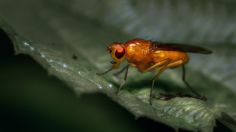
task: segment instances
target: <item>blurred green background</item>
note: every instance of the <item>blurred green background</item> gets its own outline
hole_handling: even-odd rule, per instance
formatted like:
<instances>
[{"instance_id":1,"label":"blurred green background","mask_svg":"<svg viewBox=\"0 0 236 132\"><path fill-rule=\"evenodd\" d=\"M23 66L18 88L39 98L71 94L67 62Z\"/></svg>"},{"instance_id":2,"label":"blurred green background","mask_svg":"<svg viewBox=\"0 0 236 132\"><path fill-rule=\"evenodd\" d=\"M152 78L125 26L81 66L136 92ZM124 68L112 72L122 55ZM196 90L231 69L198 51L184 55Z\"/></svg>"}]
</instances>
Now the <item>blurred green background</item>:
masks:
<instances>
[{"instance_id":1,"label":"blurred green background","mask_svg":"<svg viewBox=\"0 0 236 132\"><path fill-rule=\"evenodd\" d=\"M80 0L71 0L67 1L59 0L37 0L33 1L27 0L0 0L0 16L4 18L18 33L38 43L66 43L72 47L77 44L73 42L83 43L87 47L94 45L88 45L91 41L96 40L97 45L106 44L110 42L135 37L165 41L193 43L202 44L216 48L223 47L223 61L227 64L225 69L215 70L211 70L212 65L206 65L204 72L217 83L217 76L230 72L228 69L234 69L234 62L226 56L235 51L235 3L229 0L225 1L218 0L205 2L193 0L193 2L176 0L168 4L161 0L157 2L153 1L144 2L139 0L106 1L106 0L99 1L93 0L86 1ZM0 32L0 94L0 131L60 131L103 132L137 132L176 131L165 125L143 117L135 119L135 116L103 94L96 93L90 94L84 94L78 97L71 88L55 77L50 75L47 71L30 57L26 55L19 55L15 56L13 46L7 35L1 29ZM226 132L231 130L217 122L214 132L222 131ZM234 81L226 82L229 87L234 87ZM193 66L197 69L204 64L194 65L200 61L196 61ZM177 12L181 9L186 10L183 14ZM100 50L97 53L106 51ZM94 51L93 55L98 54Z\"/></svg>"}]
</instances>

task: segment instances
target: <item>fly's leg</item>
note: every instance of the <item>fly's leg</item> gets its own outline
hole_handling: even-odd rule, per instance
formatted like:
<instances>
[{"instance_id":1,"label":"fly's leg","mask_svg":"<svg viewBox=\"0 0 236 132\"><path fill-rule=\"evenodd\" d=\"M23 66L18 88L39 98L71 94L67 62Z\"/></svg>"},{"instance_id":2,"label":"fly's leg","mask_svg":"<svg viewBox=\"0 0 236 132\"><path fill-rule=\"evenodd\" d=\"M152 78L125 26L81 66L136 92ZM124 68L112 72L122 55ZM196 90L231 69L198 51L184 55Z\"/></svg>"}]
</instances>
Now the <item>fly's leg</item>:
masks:
<instances>
[{"instance_id":1,"label":"fly's leg","mask_svg":"<svg viewBox=\"0 0 236 132\"><path fill-rule=\"evenodd\" d=\"M117 76L124 72L127 68L128 66L129 68L129 64L127 65L117 72L113 74L113 75Z\"/></svg>"},{"instance_id":2,"label":"fly's leg","mask_svg":"<svg viewBox=\"0 0 236 132\"><path fill-rule=\"evenodd\" d=\"M185 84L190 90L190 91L196 95L196 96L200 96L200 94L195 91L189 84L186 80L186 74L185 65L183 65L182 68L182 79Z\"/></svg>"},{"instance_id":3,"label":"fly's leg","mask_svg":"<svg viewBox=\"0 0 236 132\"><path fill-rule=\"evenodd\" d=\"M149 104L152 105L152 99L153 95L152 97L153 93L153 89L155 84L155 82L159 77L164 70L165 70L167 65L163 66L165 67L160 68L160 69L157 74L153 77L152 81L152 85L149 96Z\"/></svg>"},{"instance_id":4,"label":"fly's leg","mask_svg":"<svg viewBox=\"0 0 236 132\"><path fill-rule=\"evenodd\" d=\"M152 104L152 93L155 82L155 81L160 75L167 67L170 61L168 58L166 59L164 59L153 65L141 72L146 72L151 71L157 68L159 68L159 70L157 74L153 77L152 81L152 85L149 96L149 104L153 105Z\"/></svg>"},{"instance_id":5,"label":"fly's leg","mask_svg":"<svg viewBox=\"0 0 236 132\"><path fill-rule=\"evenodd\" d=\"M203 100L207 100L206 97L202 96L191 87L188 82L187 82L185 77L186 77L185 65L183 65L182 68L182 79L185 84L191 92L195 94L197 97L198 98Z\"/></svg>"},{"instance_id":6,"label":"fly's leg","mask_svg":"<svg viewBox=\"0 0 236 132\"><path fill-rule=\"evenodd\" d=\"M170 61L169 59L164 59L166 60L162 62L164 63L160 63L162 64L157 66L161 66L157 74L153 77L152 81L152 85L149 96L149 104L152 105L152 100L153 90L155 83L155 82L159 77L161 74L167 67Z\"/></svg>"},{"instance_id":7,"label":"fly's leg","mask_svg":"<svg viewBox=\"0 0 236 132\"><path fill-rule=\"evenodd\" d=\"M129 65L127 65L124 70L126 70L125 73L124 80L119 87L119 88L116 93L118 95L123 86L125 85L127 78L129 67Z\"/></svg>"},{"instance_id":8,"label":"fly's leg","mask_svg":"<svg viewBox=\"0 0 236 132\"><path fill-rule=\"evenodd\" d=\"M98 75L104 75L108 73L114 69L115 69L115 68L117 64L117 62L113 61L109 62L112 64L112 67L109 69L101 73L95 73Z\"/></svg>"},{"instance_id":9,"label":"fly's leg","mask_svg":"<svg viewBox=\"0 0 236 132\"><path fill-rule=\"evenodd\" d=\"M104 75L113 70L112 66L111 68L107 70L105 72L99 73L95 73L98 75Z\"/></svg>"}]
</instances>

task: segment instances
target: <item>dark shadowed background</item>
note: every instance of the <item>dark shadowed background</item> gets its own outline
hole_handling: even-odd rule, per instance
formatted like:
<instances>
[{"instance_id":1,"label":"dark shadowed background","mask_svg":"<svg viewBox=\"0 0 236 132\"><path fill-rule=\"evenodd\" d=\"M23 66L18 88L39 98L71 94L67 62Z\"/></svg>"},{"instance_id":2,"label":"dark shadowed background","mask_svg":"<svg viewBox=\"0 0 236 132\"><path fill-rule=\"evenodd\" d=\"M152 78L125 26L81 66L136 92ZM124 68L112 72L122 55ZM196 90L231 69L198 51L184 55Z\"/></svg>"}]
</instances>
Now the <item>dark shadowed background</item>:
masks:
<instances>
[{"instance_id":1,"label":"dark shadowed background","mask_svg":"<svg viewBox=\"0 0 236 132\"><path fill-rule=\"evenodd\" d=\"M232 108L230 115L235 119L235 97L236 71L235 73L236 55L236 2L232 0L211 0L206 2L198 0L178 0L174 1L170 0L159 0L155 1L151 0L144 1L140 0L128 0L114 1L104 0L100 1L94 0L70 0L66 1L60 0L37 0L33 1L27 0L0 0L0 16L13 30L34 43L43 43L42 49L51 48L55 45L55 49L64 49L61 45L65 46L66 55L77 56L83 56L89 63L80 61L75 59L76 64L86 64L78 68L93 64L93 72L108 66L102 63L110 62L105 49L106 45L114 41L125 41L137 37L168 42L185 43L204 46L213 50L215 54L210 57L204 56L197 57L193 55L193 60L190 64L190 80L198 87L201 92L208 96L209 94L210 104L218 103L224 104L226 101ZM115 99L101 93L97 93L93 88L89 89L90 84L86 82L78 87L83 87L81 91L75 88L63 79L68 77L55 74L53 70L45 66L45 62L40 62L36 55L29 53L33 58L28 55L19 54L15 54L12 38L1 28L0 35L0 131L59 131L104 132L151 132L158 131L173 132L176 130L171 127L148 118L142 117L137 118L123 106L116 103ZM174 73L168 73L160 83L161 89L166 87L166 91L170 90L174 91L179 88L183 87L179 82L178 72ZM135 87L149 87L148 79L141 78L137 83L127 83L127 89ZM232 131L229 127L222 124L222 122L217 121L213 132ZM70 52L66 52L67 48L76 49ZM0 26L5 27L1 21ZM171 81L165 81L166 78ZM180 131L186 131L181 128Z\"/></svg>"}]
</instances>

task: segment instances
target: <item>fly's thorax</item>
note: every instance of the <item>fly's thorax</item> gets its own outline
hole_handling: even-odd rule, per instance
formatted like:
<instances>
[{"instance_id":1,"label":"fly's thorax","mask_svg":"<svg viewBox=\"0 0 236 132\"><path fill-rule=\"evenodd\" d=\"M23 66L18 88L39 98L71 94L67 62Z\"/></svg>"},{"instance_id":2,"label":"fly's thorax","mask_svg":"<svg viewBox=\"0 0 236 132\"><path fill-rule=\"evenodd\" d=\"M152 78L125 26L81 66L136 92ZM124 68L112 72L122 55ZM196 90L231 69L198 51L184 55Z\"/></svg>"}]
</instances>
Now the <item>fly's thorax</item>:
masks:
<instances>
[{"instance_id":1,"label":"fly's thorax","mask_svg":"<svg viewBox=\"0 0 236 132\"><path fill-rule=\"evenodd\" d=\"M136 39L129 41L125 43L126 55L126 57L127 61L132 62L141 62L146 60L150 51L150 42L148 41L143 40L139 39Z\"/></svg>"}]
</instances>

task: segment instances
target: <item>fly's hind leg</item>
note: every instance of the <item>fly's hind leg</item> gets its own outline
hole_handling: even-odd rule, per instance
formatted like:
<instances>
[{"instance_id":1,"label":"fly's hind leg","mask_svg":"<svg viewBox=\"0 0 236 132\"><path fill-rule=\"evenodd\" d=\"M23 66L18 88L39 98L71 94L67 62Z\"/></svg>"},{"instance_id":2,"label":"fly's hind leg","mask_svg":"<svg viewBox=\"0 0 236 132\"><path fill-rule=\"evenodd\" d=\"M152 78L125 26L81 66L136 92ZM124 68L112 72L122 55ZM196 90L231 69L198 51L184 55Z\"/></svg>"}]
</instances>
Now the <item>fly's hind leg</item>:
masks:
<instances>
[{"instance_id":1,"label":"fly's hind leg","mask_svg":"<svg viewBox=\"0 0 236 132\"><path fill-rule=\"evenodd\" d=\"M186 76L185 65L183 65L182 68L182 79L185 84L190 91L194 94L196 95L194 96L198 96L196 97L203 100L207 100L207 98L203 96L202 96L196 91L192 88L186 80Z\"/></svg>"},{"instance_id":2,"label":"fly's hind leg","mask_svg":"<svg viewBox=\"0 0 236 132\"><path fill-rule=\"evenodd\" d=\"M193 89L186 80L186 76L185 65L183 65L182 68L182 79L185 84L189 89L189 90L197 96L199 97L201 95Z\"/></svg>"}]
</instances>

